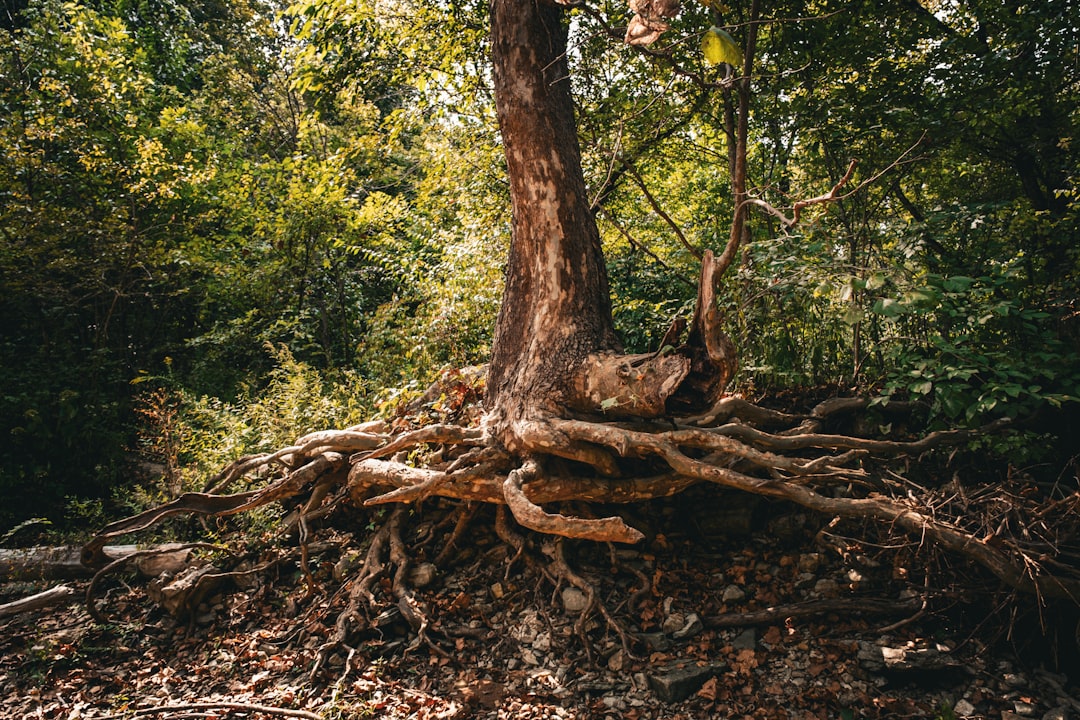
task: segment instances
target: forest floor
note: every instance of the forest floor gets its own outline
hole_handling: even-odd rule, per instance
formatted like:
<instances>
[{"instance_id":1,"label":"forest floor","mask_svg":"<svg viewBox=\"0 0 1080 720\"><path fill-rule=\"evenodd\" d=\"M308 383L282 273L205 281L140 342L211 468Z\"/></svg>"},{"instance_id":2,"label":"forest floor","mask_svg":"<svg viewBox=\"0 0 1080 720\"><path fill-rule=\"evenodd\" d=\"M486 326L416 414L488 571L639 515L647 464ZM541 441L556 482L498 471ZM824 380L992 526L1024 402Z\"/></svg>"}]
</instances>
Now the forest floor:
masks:
<instances>
[{"instance_id":1,"label":"forest floor","mask_svg":"<svg viewBox=\"0 0 1080 720\"><path fill-rule=\"evenodd\" d=\"M575 544L574 568L597 587L610 614L629 632L626 645L598 613L576 632L582 594L574 588L554 586L537 566L514 560L493 532L489 509L481 509L450 568L433 575L424 560L443 510L437 502L410 519L416 593L431 622L428 633L437 649L419 643L391 607L366 631L349 636L354 652L342 647L312 676L320 646L331 636L343 602L333 575L354 559L355 549L310 558L318 588L313 593L295 565L208 598L190 620L176 620L146 598L144 579L119 578L99 588L98 599L109 624L94 623L80 602L0 620L0 715L4 718L276 718L285 710L303 710L293 717L349 718L770 718L931 718L1080 718L1080 690L1048 636L1074 637L1075 627L1044 614L1042 631L1036 613L1013 613L998 603L1008 598L988 580L984 591L938 592L921 606L922 569L931 559L937 579L975 570L943 566L915 545L875 548L843 537L846 530L782 504L751 502L706 488L636 507L659 532L637 549ZM633 609L629 601L646 576L652 589ZM0 603L33 588L7 586ZM361 544L366 533L357 531L355 543L338 534L345 548ZM613 572L615 564L638 572Z\"/></svg>"}]
</instances>

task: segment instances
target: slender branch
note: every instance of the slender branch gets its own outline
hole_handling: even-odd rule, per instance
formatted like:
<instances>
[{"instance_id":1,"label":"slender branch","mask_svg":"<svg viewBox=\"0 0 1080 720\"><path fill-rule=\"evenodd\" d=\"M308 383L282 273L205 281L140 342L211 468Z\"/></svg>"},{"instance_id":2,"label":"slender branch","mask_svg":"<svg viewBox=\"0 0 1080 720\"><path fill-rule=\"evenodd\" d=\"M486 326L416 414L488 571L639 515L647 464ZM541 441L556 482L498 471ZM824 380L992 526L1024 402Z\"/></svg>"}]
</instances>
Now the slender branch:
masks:
<instances>
[{"instance_id":1,"label":"slender branch","mask_svg":"<svg viewBox=\"0 0 1080 720\"><path fill-rule=\"evenodd\" d=\"M838 192L845 186L852 176L859 161L852 159L845 174L829 192L815 197L798 201L793 205L791 218L787 217L783 212L761 198L749 197L744 202L762 208L779 219L785 228L795 227L800 220L802 210L813 205L822 204L838 200Z\"/></svg>"},{"instance_id":2,"label":"slender branch","mask_svg":"<svg viewBox=\"0 0 1080 720\"><path fill-rule=\"evenodd\" d=\"M218 702L189 703L134 709L117 714L97 717L96 720L131 720L135 718L153 715L189 712L195 712L205 710L235 710L245 712L254 712L296 718L303 718L309 720L322 720L320 715L310 711L284 708L246 703L222 701Z\"/></svg>"},{"instance_id":3,"label":"slender branch","mask_svg":"<svg viewBox=\"0 0 1080 720\"><path fill-rule=\"evenodd\" d=\"M750 79L756 50L757 36L759 26L760 0L752 0L742 74L735 84L739 103L737 125L735 132L735 164L732 179L734 210L728 242L723 252L717 260L714 277L719 280L732 264L741 244L745 228L746 210L746 177L747 149L751 91Z\"/></svg>"},{"instance_id":4,"label":"slender branch","mask_svg":"<svg viewBox=\"0 0 1080 720\"><path fill-rule=\"evenodd\" d=\"M634 238L615 218L603 205L596 206L600 214L611 223L614 228L629 242L631 246L637 248L643 252L675 278L691 288L696 287L694 281L681 272L674 269L659 257L642 242Z\"/></svg>"},{"instance_id":5,"label":"slender branch","mask_svg":"<svg viewBox=\"0 0 1080 720\"><path fill-rule=\"evenodd\" d=\"M644 181L633 165L624 160L623 164L629 174L642 192L653 209L666 223L670 227L686 250L698 260L703 259L702 251L690 243L676 222L663 209L648 189Z\"/></svg>"},{"instance_id":6,"label":"slender branch","mask_svg":"<svg viewBox=\"0 0 1080 720\"><path fill-rule=\"evenodd\" d=\"M743 203L759 207L779 219L785 228L791 228L798 224L801 218L801 213L805 208L815 205L840 201L849 197L876 181L888 172L895 168L922 143L926 135L925 131L922 136L887 166L842 195L838 193L850 180L858 163L856 159L851 160L845 173L829 192L812 198L797 201L792 207L792 214L789 218L784 212L761 198L755 197L746 197Z\"/></svg>"}]
</instances>

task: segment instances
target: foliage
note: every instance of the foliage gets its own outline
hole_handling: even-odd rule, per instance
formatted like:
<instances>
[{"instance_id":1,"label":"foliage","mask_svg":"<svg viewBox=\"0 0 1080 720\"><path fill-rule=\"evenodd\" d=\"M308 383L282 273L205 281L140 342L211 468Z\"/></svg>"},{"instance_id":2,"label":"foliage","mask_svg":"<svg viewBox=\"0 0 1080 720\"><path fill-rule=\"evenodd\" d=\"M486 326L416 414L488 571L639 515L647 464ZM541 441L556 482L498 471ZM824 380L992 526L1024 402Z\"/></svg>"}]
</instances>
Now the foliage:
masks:
<instances>
[{"instance_id":1,"label":"foliage","mask_svg":"<svg viewBox=\"0 0 1080 720\"><path fill-rule=\"evenodd\" d=\"M246 387L238 398L231 402L181 389L173 392L158 388L141 395L140 412L144 422L140 454L145 466L152 471L148 482L120 498L131 510L138 511L175 498L183 492L201 491L215 474L238 457L260 452L270 452L288 444L300 434L332 428L347 427L369 419L373 410L367 384L354 372L346 370L322 371L299 360L284 346L265 346L265 350L274 364L265 383L256 388Z\"/></svg>"},{"instance_id":2,"label":"foliage","mask_svg":"<svg viewBox=\"0 0 1080 720\"><path fill-rule=\"evenodd\" d=\"M900 325L897 341L889 350L894 370L884 389L886 397L901 391L908 396L928 399L939 424L982 423L998 416L1013 418L1029 415L1045 403L1055 407L1080 399L1080 372L1075 355L1054 331L1052 314L1027 306L1014 291L1020 281L1017 263L999 264L996 275L982 277L927 275L922 282L909 285L899 297L881 297L875 301L872 310L889 322Z\"/></svg>"},{"instance_id":3,"label":"foliage","mask_svg":"<svg viewBox=\"0 0 1080 720\"><path fill-rule=\"evenodd\" d=\"M291 440L310 411L327 422L433 379L442 368L484 362L500 299L509 210L486 59L486 4L301 0L288 6L245 0L185 3L30 0L3 22L0 38L0 490L18 501L0 510L0 530L31 516L62 523L65 513L120 496L147 453L165 459L174 493L180 466L209 466L272 437ZM854 157L859 168L835 201L807 208L794 228L755 206L741 255L719 300L743 363L737 381L743 390L827 383L929 401L937 425L1021 415L1077 397L1080 204L1075 32L1066 0L1017 6L986 1L958 4L789 1L764 3L755 56L749 146L749 194L782 212L837 185ZM660 45L646 53L611 40L625 20L625 3L604 1L570 12L572 69L583 161L607 256L616 324L628 351L656 350L672 319L692 307L700 250L724 248L731 219L731 62L745 44L749 2L687 4ZM350 384L362 389L362 400L330 399ZM320 410L301 402L302 390L331 404ZM292 391L283 373L300 375Z\"/></svg>"}]
</instances>

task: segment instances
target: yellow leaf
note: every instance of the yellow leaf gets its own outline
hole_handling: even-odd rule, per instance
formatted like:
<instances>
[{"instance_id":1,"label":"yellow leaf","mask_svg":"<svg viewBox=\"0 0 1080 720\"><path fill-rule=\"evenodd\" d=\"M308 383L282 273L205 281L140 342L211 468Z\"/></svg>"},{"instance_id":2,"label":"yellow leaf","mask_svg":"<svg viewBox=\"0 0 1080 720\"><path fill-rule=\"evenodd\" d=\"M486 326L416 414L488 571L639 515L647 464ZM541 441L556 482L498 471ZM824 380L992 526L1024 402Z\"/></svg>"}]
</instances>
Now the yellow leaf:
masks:
<instances>
[{"instance_id":1,"label":"yellow leaf","mask_svg":"<svg viewBox=\"0 0 1080 720\"><path fill-rule=\"evenodd\" d=\"M707 62L714 65L724 63L737 67L741 66L743 62L741 49L729 33L713 25L704 35L702 39L702 51Z\"/></svg>"}]
</instances>

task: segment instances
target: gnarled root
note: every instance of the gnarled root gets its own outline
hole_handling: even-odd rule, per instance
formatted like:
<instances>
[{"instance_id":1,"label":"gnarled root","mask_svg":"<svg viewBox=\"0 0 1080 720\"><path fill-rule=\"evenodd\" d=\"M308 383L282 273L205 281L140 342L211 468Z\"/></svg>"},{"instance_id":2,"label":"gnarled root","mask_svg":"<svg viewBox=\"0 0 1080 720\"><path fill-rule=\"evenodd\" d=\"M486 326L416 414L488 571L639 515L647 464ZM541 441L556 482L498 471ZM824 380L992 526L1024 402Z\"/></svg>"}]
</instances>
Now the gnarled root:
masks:
<instances>
[{"instance_id":1,"label":"gnarled root","mask_svg":"<svg viewBox=\"0 0 1080 720\"><path fill-rule=\"evenodd\" d=\"M515 551L511 564L522 557L537 564L554 584L571 583L595 602L596 590L566 563L563 540L554 539L549 560L538 558L511 520L542 535L606 542L635 543L644 535L618 517L573 516L543 508L561 502L625 504L674 495L704 482L798 504L828 516L869 519L927 540L985 567L1011 587L1040 596L1080 600L1080 573L1054 547L1055 538L1076 528L1080 503L1073 496L1026 503L1016 526L1041 533L1036 541L1011 534L981 519L961 487L950 497L921 488L892 472L875 472L872 457L914 456L1004 428L1004 420L979 429L934 432L912 442L829 433L834 418L863 409L865 400L833 399L802 415L762 409L738 399L723 398L707 412L676 425L637 419L615 422L547 417L521 421L515 431L528 454L523 458L511 456L483 429L436 424L389 436L381 424L309 434L275 453L250 456L232 465L209 484L220 491L243 480L265 482L263 486L230 494L188 493L167 504L107 526L84 548L84 562L99 568L110 565L104 550L107 540L144 529L181 512L224 517L288 499L294 510L285 521L286 533L298 535L305 570L313 524L346 500L358 506L394 505L388 521L373 535L362 569L347 582L347 604L336 620L334 635L320 650L315 673L335 649L347 647L352 632L373 629L370 617L393 607L413 629L413 649L425 645L438 654L443 649L432 639L428 613L409 586L410 555L402 534L406 506L434 496L466 501L435 563L447 563L480 503L497 505L495 530ZM626 637L603 606L598 610L626 644ZM957 497L964 510L941 511ZM639 575L641 590L648 593L649 579ZM318 588L311 574L307 575L309 593ZM906 409L894 402L889 413Z\"/></svg>"}]
</instances>

